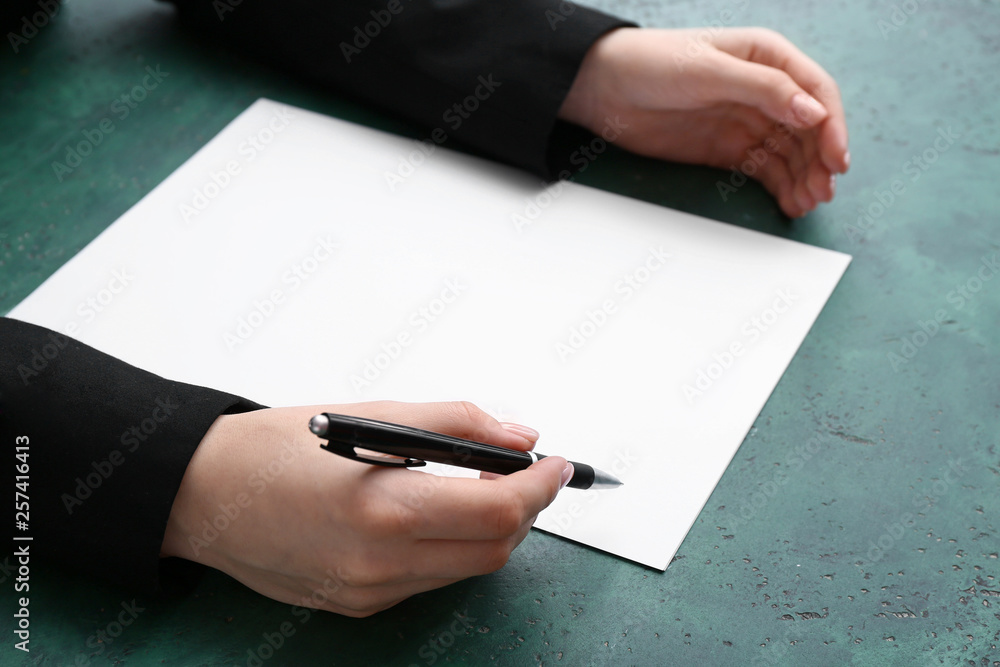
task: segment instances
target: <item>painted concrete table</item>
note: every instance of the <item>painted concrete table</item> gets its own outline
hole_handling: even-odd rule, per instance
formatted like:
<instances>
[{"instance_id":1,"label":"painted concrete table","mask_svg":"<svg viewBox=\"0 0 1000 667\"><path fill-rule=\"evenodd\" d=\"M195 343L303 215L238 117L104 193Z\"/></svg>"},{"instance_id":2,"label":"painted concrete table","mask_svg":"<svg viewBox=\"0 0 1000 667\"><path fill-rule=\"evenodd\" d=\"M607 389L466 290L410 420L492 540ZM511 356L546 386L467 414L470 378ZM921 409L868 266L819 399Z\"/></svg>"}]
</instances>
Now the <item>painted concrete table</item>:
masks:
<instances>
[{"instance_id":1,"label":"painted concrete table","mask_svg":"<svg viewBox=\"0 0 1000 667\"><path fill-rule=\"evenodd\" d=\"M722 1L659 3L620 0L600 6L650 26L765 25L778 28L833 73L842 86L852 137L852 170L840 179L837 199L802 220L788 222L756 183L720 195L729 172L664 164L612 151L601 156L579 179L596 187L854 255L854 261L665 574L534 531L500 572L419 596L365 621L310 613L265 599L218 573L207 574L195 589L153 599L41 569L32 576L32 652L25 658L5 631L0 651L2 664L481 664L945 664L1000 665L1000 493L1000 393L997 354L1000 337L1000 102L1000 5L993 3ZM177 30L170 6L148 2L78 0L13 53L5 42L0 59L0 311L5 313L261 95L417 138L419 130L193 41ZM52 163L107 117L114 127L69 173L55 173ZM112 106L151 72L161 76L135 106ZM13 576L2 569L4 627L11 625Z\"/></svg>"}]
</instances>

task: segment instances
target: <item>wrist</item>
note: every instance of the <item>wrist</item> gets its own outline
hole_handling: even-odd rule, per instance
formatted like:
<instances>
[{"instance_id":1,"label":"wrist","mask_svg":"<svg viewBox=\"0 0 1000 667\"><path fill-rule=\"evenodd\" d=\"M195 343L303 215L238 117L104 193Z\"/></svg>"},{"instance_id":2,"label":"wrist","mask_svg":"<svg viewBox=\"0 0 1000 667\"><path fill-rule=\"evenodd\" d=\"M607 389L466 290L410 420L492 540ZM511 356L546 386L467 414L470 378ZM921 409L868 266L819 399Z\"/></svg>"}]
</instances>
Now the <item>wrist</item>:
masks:
<instances>
[{"instance_id":1,"label":"wrist","mask_svg":"<svg viewBox=\"0 0 1000 667\"><path fill-rule=\"evenodd\" d=\"M201 546L204 519L208 516L202 509L210 500L208 496L216 485L212 481L214 465L213 461L218 458L217 453L232 437L232 433L241 415L221 415L212 425L203 437L189 463L171 508L160 550L160 557L178 557L208 565L205 559L208 549ZM200 540L191 540L196 536Z\"/></svg>"},{"instance_id":2,"label":"wrist","mask_svg":"<svg viewBox=\"0 0 1000 667\"><path fill-rule=\"evenodd\" d=\"M572 84L557 115L559 119L573 123L594 131L595 119L599 121L601 117L600 109L606 86L603 81L606 76L606 64L610 59L609 54L619 40L639 28L622 27L609 31L596 40L587 51L582 61Z\"/></svg>"}]
</instances>

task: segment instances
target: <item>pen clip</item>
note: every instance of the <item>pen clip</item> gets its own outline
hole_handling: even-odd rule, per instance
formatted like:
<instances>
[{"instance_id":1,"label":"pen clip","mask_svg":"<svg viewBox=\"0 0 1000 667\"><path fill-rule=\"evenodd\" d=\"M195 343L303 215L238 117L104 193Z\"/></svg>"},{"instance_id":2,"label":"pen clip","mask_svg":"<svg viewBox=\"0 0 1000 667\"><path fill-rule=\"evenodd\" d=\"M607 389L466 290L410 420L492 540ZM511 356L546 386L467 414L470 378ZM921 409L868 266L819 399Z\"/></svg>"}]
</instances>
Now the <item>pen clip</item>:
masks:
<instances>
[{"instance_id":1,"label":"pen clip","mask_svg":"<svg viewBox=\"0 0 1000 667\"><path fill-rule=\"evenodd\" d=\"M421 467L426 465L425 461L419 459L398 457L376 452L369 454L359 454L352 443L331 439L325 444L321 444L321 448L349 459L373 465L397 468ZM370 453L370 450L363 450Z\"/></svg>"}]
</instances>

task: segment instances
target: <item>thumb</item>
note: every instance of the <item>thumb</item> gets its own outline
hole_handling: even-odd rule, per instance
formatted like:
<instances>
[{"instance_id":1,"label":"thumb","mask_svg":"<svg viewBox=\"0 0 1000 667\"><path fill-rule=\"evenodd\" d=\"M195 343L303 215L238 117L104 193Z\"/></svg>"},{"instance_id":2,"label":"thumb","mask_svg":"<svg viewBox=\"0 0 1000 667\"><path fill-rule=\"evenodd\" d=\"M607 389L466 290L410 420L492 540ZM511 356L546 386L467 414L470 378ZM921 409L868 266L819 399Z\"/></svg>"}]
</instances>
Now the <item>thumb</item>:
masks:
<instances>
[{"instance_id":1,"label":"thumb","mask_svg":"<svg viewBox=\"0 0 1000 667\"><path fill-rule=\"evenodd\" d=\"M787 124L799 129L811 128L819 124L829 116L829 111L818 101L801 88L787 72L771 66L750 62L723 52L718 53L720 60L716 73L719 78L713 102L738 102L757 109L773 120Z\"/></svg>"},{"instance_id":2,"label":"thumb","mask_svg":"<svg viewBox=\"0 0 1000 667\"><path fill-rule=\"evenodd\" d=\"M535 516L554 501L558 494L572 478L574 471L572 464L564 458L557 456L550 456L533 463L529 468L505 476L498 481L504 484L511 485L520 492L530 515Z\"/></svg>"}]
</instances>

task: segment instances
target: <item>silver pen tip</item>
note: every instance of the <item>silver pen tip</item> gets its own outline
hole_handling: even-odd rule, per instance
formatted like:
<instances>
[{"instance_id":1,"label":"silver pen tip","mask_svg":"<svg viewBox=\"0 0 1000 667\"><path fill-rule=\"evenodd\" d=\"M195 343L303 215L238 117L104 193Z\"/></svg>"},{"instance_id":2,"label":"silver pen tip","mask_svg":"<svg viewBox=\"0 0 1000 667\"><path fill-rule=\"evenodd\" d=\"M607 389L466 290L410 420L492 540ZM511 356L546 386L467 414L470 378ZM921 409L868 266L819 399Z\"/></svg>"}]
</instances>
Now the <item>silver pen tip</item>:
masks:
<instances>
[{"instance_id":1,"label":"silver pen tip","mask_svg":"<svg viewBox=\"0 0 1000 667\"><path fill-rule=\"evenodd\" d=\"M601 488L615 488L623 485L623 482L613 475L595 468L594 471L594 480L590 488L600 489Z\"/></svg>"}]
</instances>

